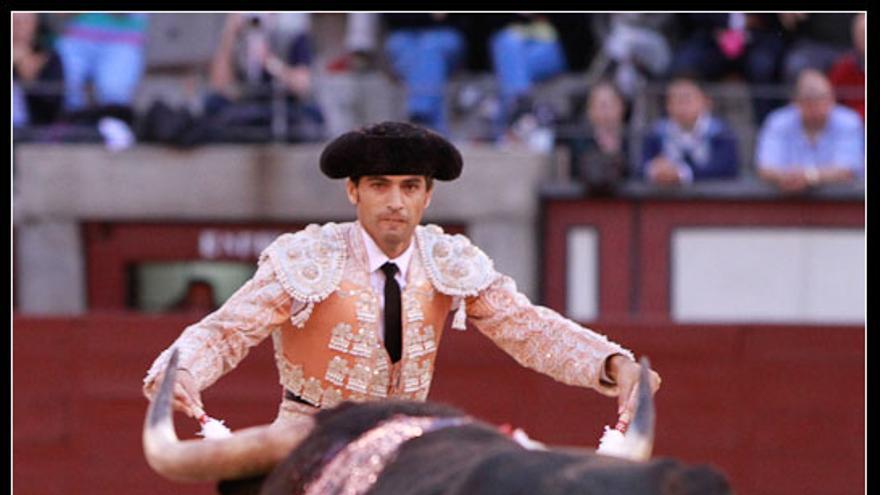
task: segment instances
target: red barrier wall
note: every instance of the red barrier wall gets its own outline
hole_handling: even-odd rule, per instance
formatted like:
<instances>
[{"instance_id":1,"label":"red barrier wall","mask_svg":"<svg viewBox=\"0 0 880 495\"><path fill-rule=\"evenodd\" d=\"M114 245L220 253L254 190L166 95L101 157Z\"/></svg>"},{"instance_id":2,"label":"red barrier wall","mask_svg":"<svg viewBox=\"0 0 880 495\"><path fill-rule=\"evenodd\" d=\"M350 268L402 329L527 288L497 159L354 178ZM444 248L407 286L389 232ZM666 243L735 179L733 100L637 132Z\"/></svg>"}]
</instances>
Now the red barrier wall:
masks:
<instances>
[{"instance_id":1,"label":"red barrier wall","mask_svg":"<svg viewBox=\"0 0 880 495\"><path fill-rule=\"evenodd\" d=\"M568 263L567 239L570 228L581 227L594 228L598 238L598 319L621 321L646 321L672 323L671 311L673 235L677 229L695 227L743 228L748 227L781 229L790 228L863 228L865 224L865 209L863 200L815 201L797 197L766 200L677 199L673 198L649 198L638 201L623 198L558 200L544 200L543 205L544 234L542 240L544 266L541 271L543 287L542 301L549 307L566 314Z\"/></svg>"},{"instance_id":2,"label":"red barrier wall","mask_svg":"<svg viewBox=\"0 0 880 495\"><path fill-rule=\"evenodd\" d=\"M602 332L640 354L648 355L664 380L658 399L656 455L714 464L728 475L737 494L841 495L865 492L864 330L860 328L745 326L675 327L639 324L601 326ZM146 403L140 392L141 379L152 361L194 318L183 316L150 317L118 314L66 319L13 318L13 492L43 495L79 493L136 495L161 493L214 494L212 484L179 485L164 480L150 470L143 459L140 436ZM451 403L485 420L523 427L533 438L552 444L596 446L604 425L614 423L616 402L591 391L567 387L517 365L472 328L463 334L449 329L441 347L431 399ZM241 366L202 395L209 413L222 418L234 429L272 420L280 395L269 341L255 348ZM178 414L178 434L191 438L198 427L194 422Z\"/></svg>"}]
</instances>

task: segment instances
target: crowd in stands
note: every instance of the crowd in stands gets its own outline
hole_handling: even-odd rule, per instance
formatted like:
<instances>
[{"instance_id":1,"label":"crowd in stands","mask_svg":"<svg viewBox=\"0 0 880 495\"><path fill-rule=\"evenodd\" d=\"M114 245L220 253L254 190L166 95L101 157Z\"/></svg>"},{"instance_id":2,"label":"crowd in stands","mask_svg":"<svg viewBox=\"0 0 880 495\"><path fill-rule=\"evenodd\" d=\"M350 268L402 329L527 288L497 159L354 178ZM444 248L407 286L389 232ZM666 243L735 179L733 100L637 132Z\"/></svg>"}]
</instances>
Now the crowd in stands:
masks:
<instances>
[{"instance_id":1,"label":"crowd in stands","mask_svg":"<svg viewBox=\"0 0 880 495\"><path fill-rule=\"evenodd\" d=\"M187 146L216 142L311 142L329 139L324 114L314 94L322 76L381 72L405 91L405 118L457 139L478 140L500 145L521 142L540 152L568 149L570 178L583 181L595 192L611 191L619 182L635 178L670 188L706 180L736 179L753 161L757 176L784 191L799 191L826 183L854 181L864 174L865 14L731 13L458 14L454 13L345 14L344 52L318 68L311 13L228 13L208 67L197 111L160 101L135 112L134 97L145 74L150 14L133 13L13 13L13 121L15 142L101 142L118 151L138 141ZM742 156L742 131L718 112L712 84L738 82L748 87L755 156ZM570 110L561 110L540 97L539 85L565 74L582 75L584 91L574 94ZM465 136L455 135L449 110L455 106L471 108L485 121L485 133ZM489 96L473 91L451 95L450 82L463 73L491 74L495 89ZM657 117L635 125L636 102L651 88L660 88Z\"/></svg>"}]
</instances>

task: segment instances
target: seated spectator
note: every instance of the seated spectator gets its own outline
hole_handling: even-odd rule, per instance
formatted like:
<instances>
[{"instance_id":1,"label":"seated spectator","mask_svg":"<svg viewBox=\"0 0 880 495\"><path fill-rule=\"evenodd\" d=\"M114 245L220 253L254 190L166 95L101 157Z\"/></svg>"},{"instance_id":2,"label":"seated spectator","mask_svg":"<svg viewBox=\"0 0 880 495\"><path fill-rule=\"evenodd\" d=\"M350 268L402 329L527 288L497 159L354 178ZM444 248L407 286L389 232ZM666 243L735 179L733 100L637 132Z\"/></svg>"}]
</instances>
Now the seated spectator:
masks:
<instances>
[{"instance_id":1,"label":"seated spectator","mask_svg":"<svg viewBox=\"0 0 880 495\"><path fill-rule=\"evenodd\" d=\"M171 312L192 312L202 314L210 313L218 308L213 286L209 281L201 278L190 279L183 293L169 308Z\"/></svg>"},{"instance_id":2,"label":"seated spectator","mask_svg":"<svg viewBox=\"0 0 880 495\"><path fill-rule=\"evenodd\" d=\"M490 40L490 49L492 61L499 88L501 109L499 122L502 126L515 127L519 119L535 120L537 116L532 91L534 84L560 74L566 70L567 64L564 51L557 32L546 16L538 14L516 14L501 30L493 35ZM550 124L550 122L538 122L538 126Z\"/></svg>"},{"instance_id":3,"label":"seated spectator","mask_svg":"<svg viewBox=\"0 0 880 495\"><path fill-rule=\"evenodd\" d=\"M853 17L852 34L854 49L848 53L839 58L829 72L829 78L835 90L839 102L857 112L864 121L865 113L865 13Z\"/></svg>"},{"instance_id":4,"label":"seated spectator","mask_svg":"<svg viewBox=\"0 0 880 495\"><path fill-rule=\"evenodd\" d=\"M406 110L409 121L425 126L444 134L449 132L446 113L445 86L454 69L462 64L465 53L465 40L457 25L458 17L443 13L428 13L424 14L385 14L382 18L388 32L385 48L394 75L401 78L407 89Z\"/></svg>"},{"instance_id":5,"label":"seated spectator","mask_svg":"<svg viewBox=\"0 0 880 495\"><path fill-rule=\"evenodd\" d=\"M857 113L846 107L836 104L831 84L824 74L814 69L807 69L798 78L792 104L775 111L768 116L758 135L755 160L760 177L785 192L800 192L823 184L848 182L862 175L865 157L862 122Z\"/></svg>"},{"instance_id":6,"label":"seated spectator","mask_svg":"<svg viewBox=\"0 0 880 495\"><path fill-rule=\"evenodd\" d=\"M779 68L785 47L783 38L779 36L779 20L773 14L730 13L726 14L687 14L681 16L685 38L677 48L669 69L670 74L690 73L698 75L703 81L717 81L731 74L739 74L749 83L760 86L772 85L779 81ZM784 103L770 95L756 94L751 98L755 123L759 124L770 111Z\"/></svg>"},{"instance_id":7,"label":"seated spectator","mask_svg":"<svg viewBox=\"0 0 880 495\"><path fill-rule=\"evenodd\" d=\"M13 75L14 91L20 98L13 106L13 120L16 126L45 125L55 123L63 111L64 87L63 67L60 57L50 44L46 25L36 13L13 13Z\"/></svg>"},{"instance_id":8,"label":"seated spectator","mask_svg":"<svg viewBox=\"0 0 880 495\"><path fill-rule=\"evenodd\" d=\"M793 83L806 68L813 68L826 73L836 60L846 52L853 45L850 37L852 21L855 14L789 12L777 14L787 35L791 40L784 57L783 66L784 83Z\"/></svg>"},{"instance_id":9,"label":"seated spectator","mask_svg":"<svg viewBox=\"0 0 880 495\"><path fill-rule=\"evenodd\" d=\"M219 45L212 60L210 72L210 91L205 100L204 117L212 122L215 128L209 141L264 141L279 139L296 142L323 139L323 116L312 100L312 55L309 13L255 14L232 13L228 15Z\"/></svg>"},{"instance_id":10,"label":"seated spectator","mask_svg":"<svg viewBox=\"0 0 880 495\"><path fill-rule=\"evenodd\" d=\"M629 169L627 157L627 142L625 125L626 105L622 94L612 82L604 80L594 85L590 90L584 114L587 121L578 129L572 127L570 136L560 136L558 142L569 147L571 154L571 177L586 183L589 194L606 194L612 192L615 186L629 175Z\"/></svg>"},{"instance_id":11,"label":"seated spectator","mask_svg":"<svg viewBox=\"0 0 880 495\"><path fill-rule=\"evenodd\" d=\"M737 137L726 123L711 114L711 101L699 84L698 80L689 76L679 76L671 80L667 88L666 99L667 116L654 124L644 139L640 175L645 179L653 183L666 186L685 184L708 179L731 179L737 177L739 164L737 149Z\"/></svg>"}]
</instances>

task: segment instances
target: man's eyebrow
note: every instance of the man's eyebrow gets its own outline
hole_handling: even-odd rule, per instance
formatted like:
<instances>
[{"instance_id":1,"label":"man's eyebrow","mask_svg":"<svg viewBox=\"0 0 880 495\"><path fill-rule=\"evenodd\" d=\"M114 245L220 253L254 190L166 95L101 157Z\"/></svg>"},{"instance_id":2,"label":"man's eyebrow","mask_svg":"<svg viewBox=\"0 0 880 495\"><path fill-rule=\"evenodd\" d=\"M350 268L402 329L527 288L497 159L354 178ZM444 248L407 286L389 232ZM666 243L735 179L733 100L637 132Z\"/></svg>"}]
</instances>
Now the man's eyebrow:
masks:
<instances>
[{"instance_id":1,"label":"man's eyebrow","mask_svg":"<svg viewBox=\"0 0 880 495\"><path fill-rule=\"evenodd\" d=\"M382 176L369 176L365 177L365 179L370 182L381 182L385 183L390 182L390 181L391 180L386 177Z\"/></svg>"}]
</instances>

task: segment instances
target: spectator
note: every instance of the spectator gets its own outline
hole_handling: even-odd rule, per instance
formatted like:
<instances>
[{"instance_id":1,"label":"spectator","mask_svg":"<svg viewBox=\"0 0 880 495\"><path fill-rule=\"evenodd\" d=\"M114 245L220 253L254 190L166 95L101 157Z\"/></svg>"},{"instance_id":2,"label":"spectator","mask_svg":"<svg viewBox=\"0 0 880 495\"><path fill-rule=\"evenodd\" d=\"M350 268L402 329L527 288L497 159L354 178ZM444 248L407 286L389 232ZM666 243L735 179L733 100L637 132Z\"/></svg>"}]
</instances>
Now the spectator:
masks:
<instances>
[{"instance_id":1,"label":"spectator","mask_svg":"<svg viewBox=\"0 0 880 495\"><path fill-rule=\"evenodd\" d=\"M346 21L344 41L344 52L327 63L326 68L327 72L334 73L351 71L363 73L375 68L376 51L378 40L379 18L378 14L363 12L351 12L346 15Z\"/></svg>"},{"instance_id":2,"label":"spectator","mask_svg":"<svg viewBox=\"0 0 880 495\"><path fill-rule=\"evenodd\" d=\"M63 67L60 57L50 44L46 25L36 13L13 13L13 75L14 91L20 99L13 106L13 117L16 127L27 125L46 125L55 122L60 116L63 109Z\"/></svg>"},{"instance_id":3,"label":"spectator","mask_svg":"<svg viewBox=\"0 0 880 495\"><path fill-rule=\"evenodd\" d=\"M684 40L677 48L669 69L670 74L690 73L698 75L703 81L716 81L731 74L740 74L748 83L758 86L752 100L754 119L758 125L770 111L784 103L771 95L761 94L762 86L777 84L779 77L779 68L785 48L784 40L779 35L780 27L778 18L771 14L730 13L726 14L691 14L683 15Z\"/></svg>"},{"instance_id":4,"label":"spectator","mask_svg":"<svg viewBox=\"0 0 880 495\"><path fill-rule=\"evenodd\" d=\"M291 141L315 141L323 138L323 116L311 99L312 89L310 18L308 13L256 14L233 13L228 15L219 45L212 60L210 75L210 91L205 101L204 116L214 123L213 136L208 140L267 141L276 138Z\"/></svg>"},{"instance_id":5,"label":"spectator","mask_svg":"<svg viewBox=\"0 0 880 495\"><path fill-rule=\"evenodd\" d=\"M63 34L58 41L57 48L63 62L65 78L65 102L67 110L73 112L86 110L90 105L86 84L90 80L95 103L99 106L116 106L131 107L134 95L144 71L144 49L148 19L147 14L85 13L76 15L67 22Z\"/></svg>"},{"instance_id":6,"label":"spectator","mask_svg":"<svg viewBox=\"0 0 880 495\"><path fill-rule=\"evenodd\" d=\"M206 314L216 310L218 307L213 286L209 281L201 278L195 278L188 281L187 285L182 295L170 306L170 311L175 312L192 312Z\"/></svg>"},{"instance_id":7,"label":"spectator","mask_svg":"<svg viewBox=\"0 0 880 495\"><path fill-rule=\"evenodd\" d=\"M465 40L457 25L458 17L443 13L422 14L384 14L383 20L388 31L385 47L393 72L402 79L407 89L406 109L409 121L427 127L444 134L449 133L446 111L445 86L453 70L463 63L465 52Z\"/></svg>"},{"instance_id":8,"label":"spectator","mask_svg":"<svg viewBox=\"0 0 880 495\"><path fill-rule=\"evenodd\" d=\"M831 69L829 78L836 92L838 101L857 112L864 121L865 111L865 13L853 17L852 35L854 50L840 57Z\"/></svg>"},{"instance_id":9,"label":"spectator","mask_svg":"<svg viewBox=\"0 0 880 495\"><path fill-rule=\"evenodd\" d=\"M538 125L548 125L548 119L534 113L542 113L535 108L532 91L534 84L560 74L566 70L567 64L566 57L557 32L546 16L538 14L516 14L501 30L493 35L490 40L490 48L493 65L499 88L501 108L499 125L515 128L519 119L532 120L539 120ZM530 129L534 125L527 125Z\"/></svg>"},{"instance_id":10,"label":"spectator","mask_svg":"<svg viewBox=\"0 0 880 495\"><path fill-rule=\"evenodd\" d=\"M828 71L835 61L847 51L852 45L850 37L853 14L832 14L782 13L778 15L781 23L792 40L786 51L783 66L785 82L793 83L806 68L813 68L824 72Z\"/></svg>"},{"instance_id":11,"label":"spectator","mask_svg":"<svg viewBox=\"0 0 880 495\"><path fill-rule=\"evenodd\" d=\"M666 33L673 19L672 14L649 13L617 13L615 14L598 14L593 17L592 28L596 36L602 40L602 51L607 67L600 72L611 72L617 86L629 101L637 94L647 79L654 79L666 74L672 56Z\"/></svg>"},{"instance_id":12,"label":"spectator","mask_svg":"<svg viewBox=\"0 0 880 495\"><path fill-rule=\"evenodd\" d=\"M626 106L624 98L616 86L611 81L603 80L594 85L590 90L584 114L586 121L579 130L572 132L570 136L563 136L558 142L569 147L571 156L571 177L586 183L591 194L602 194L611 192L614 186L629 175L627 159L627 144L625 124Z\"/></svg>"},{"instance_id":13,"label":"spectator","mask_svg":"<svg viewBox=\"0 0 880 495\"><path fill-rule=\"evenodd\" d=\"M63 64L65 88L65 120L73 124L88 127L96 127L110 150L127 149L136 141L130 127L133 123L133 100L144 71L145 61L144 53L148 20L147 14L135 13L83 13L74 15L67 20L57 44L57 49Z\"/></svg>"},{"instance_id":14,"label":"spectator","mask_svg":"<svg viewBox=\"0 0 880 495\"><path fill-rule=\"evenodd\" d=\"M727 124L710 113L711 102L695 77L679 76L671 81L667 88L666 109L668 116L655 123L644 140L642 160L640 170L642 177L653 183L666 186L692 183L698 180L735 178L738 174L737 138Z\"/></svg>"},{"instance_id":15,"label":"spectator","mask_svg":"<svg viewBox=\"0 0 880 495\"><path fill-rule=\"evenodd\" d=\"M760 177L785 192L799 192L828 183L848 182L861 175L864 162L863 126L858 114L850 109L835 103L832 87L826 76L818 70L806 69L797 79L793 103L770 114L759 132L756 151L756 162Z\"/></svg>"}]
</instances>

